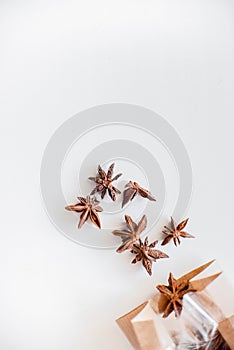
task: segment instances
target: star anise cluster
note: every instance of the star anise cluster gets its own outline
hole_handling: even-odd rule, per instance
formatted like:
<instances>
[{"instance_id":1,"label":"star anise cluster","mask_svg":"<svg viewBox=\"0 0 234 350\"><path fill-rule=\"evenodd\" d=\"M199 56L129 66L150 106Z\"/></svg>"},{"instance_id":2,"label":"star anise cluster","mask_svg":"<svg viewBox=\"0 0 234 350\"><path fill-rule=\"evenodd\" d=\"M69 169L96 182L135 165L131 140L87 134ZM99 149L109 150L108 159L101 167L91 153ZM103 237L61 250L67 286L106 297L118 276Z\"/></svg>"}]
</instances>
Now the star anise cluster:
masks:
<instances>
[{"instance_id":1,"label":"star anise cluster","mask_svg":"<svg viewBox=\"0 0 234 350\"><path fill-rule=\"evenodd\" d=\"M157 261L159 259L164 258L168 258L168 255L154 248L159 241L155 241L149 244L148 237L145 238L144 242L141 240L140 235L145 229L147 225L147 219L145 215L141 218L138 224L133 221L131 217L126 215L125 218L127 229L123 230L114 230L113 234L120 237L122 239L122 243L117 250L118 253L122 253L123 251L130 250L130 252L136 255L132 261L132 265L142 260L143 267L145 268L149 275L152 275L152 263Z\"/></svg>"},{"instance_id":2,"label":"star anise cluster","mask_svg":"<svg viewBox=\"0 0 234 350\"><path fill-rule=\"evenodd\" d=\"M95 182L95 188L91 191L90 195L85 198L80 196L78 198L80 202L73 205L66 206L65 209L76 212L77 213L81 213L78 228L81 228L86 221L90 219L93 224L100 228L101 228L101 222L98 213L103 210L99 205L98 207L99 202L94 195L99 194L102 200L108 192L110 198L115 202L117 198L117 194L121 194L121 191L115 186L113 184L114 181L118 180L122 173L118 173L117 175L114 175L114 171L115 163L113 163L108 168L107 173L99 164L97 171L96 177L89 177L89 181L90 180ZM122 205L123 207L126 203L134 198L136 194L138 194L150 200L155 200L152 194L147 190L141 187L135 182L130 181L126 186L127 188L124 192ZM129 217L126 214L127 222L129 219L128 225L131 225ZM125 238L123 241L127 241ZM124 247L127 243L123 245ZM114 234L118 235L117 233Z\"/></svg>"},{"instance_id":3,"label":"star anise cluster","mask_svg":"<svg viewBox=\"0 0 234 350\"><path fill-rule=\"evenodd\" d=\"M79 230L83 226L86 221L89 221L99 228L101 228L101 221L98 213L103 211L96 196L98 194L102 200L107 193L113 201L116 201L117 197L121 192L113 183L121 177L123 173L114 174L115 163L112 163L106 171L99 165L95 177L87 178L95 183L95 187L87 197L78 196L78 202L72 205L65 206L66 210L80 214L78 226ZM114 230L113 233L116 236L121 238L122 242L116 251L120 253L128 251L136 255L131 264L134 264L141 261L148 274L152 276L152 264L159 259L168 258L168 255L161 251L156 249L157 240L150 243L147 236L143 241L141 237L142 232L146 229L147 223L146 215L143 215L139 222L135 223L129 215L125 215L125 228L120 230ZM165 245L173 240L175 245L180 244L180 237L189 238L193 236L183 230L187 224L188 218L177 225L172 217L169 225L164 227L163 234L166 235L161 245ZM129 181L126 185L123 193L122 208L128 203L133 201L136 196L140 196L151 201L157 201L148 189L141 187L136 181ZM179 297L175 300L171 298L166 314L174 307L176 314L180 313L180 307L182 298L188 289L182 285L177 286L177 281L170 275L168 287L160 287L168 297L174 293Z\"/></svg>"}]
</instances>

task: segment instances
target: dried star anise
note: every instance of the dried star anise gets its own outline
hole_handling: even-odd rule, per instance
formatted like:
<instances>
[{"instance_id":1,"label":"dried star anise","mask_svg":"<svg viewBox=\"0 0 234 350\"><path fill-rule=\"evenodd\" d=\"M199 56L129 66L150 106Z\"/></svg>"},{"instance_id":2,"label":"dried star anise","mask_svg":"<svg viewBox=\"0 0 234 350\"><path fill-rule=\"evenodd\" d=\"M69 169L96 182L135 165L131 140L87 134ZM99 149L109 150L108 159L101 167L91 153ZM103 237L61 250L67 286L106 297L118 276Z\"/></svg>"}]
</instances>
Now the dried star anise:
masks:
<instances>
[{"instance_id":1,"label":"dried star anise","mask_svg":"<svg viewBox=\"0 0 234 350\"><path fill-rule=\"evenodd\" d=\"M183 296L188 293L193 292L201 291L203 290L218 277L220 276L221 272L196 280L191 280L195 277L209 267L214 261L213 259L207 263L198 267L182 276L178 279L175 279L171 272L168 280L169 286L161 285L156 286L162 295L162 297L158 304L160 312L164 312L163 317L167 317L173 311L175 312L175 316L178 317L182 311L183 303Z\"/></svg>"},{"instance_id":2,"label":"dried star anise","mask_svg":"<svg viewBox=\"0 0 234 350\"><path fill-rule=\"evenodd\" d=\"M90 196L85 197L87 198L81 197L77 197L79 201L77 204L73 205L66 206L65 209L70 210L68 211L82 212L78 226L78 228L81 228L86 221L90 218L94 225L95 225L100 228L101 228L101 224L100 219L97 213L97 212L101 212L103 210L99 205L98 207L99 202L95 197L91 198Z\"/></svg>"},{"instance_id":3,"label":"dried star anise","mask_svg":"<svg viewBox=\"0 0 234 350\"><path fill-rule=\"evenodd\" d=\"M173 276L171 272L168 279L168 286L163 285L159 285L156 287L160 292L161 293L166 296L168 300L166 306L163 316L165 318L169 316L174 310L176 316L177 318L180 314L182 310L183 306L183 296L188 293L192 292L196 292L197 290L191 287L190 286L190 281L188 280L176 280Z\"/></svg>"},{"instance_id":4,"label":"dried star anise","mask_svg":"<svg viewBox=\"0 0 234 350\"><path fill-rule=\"evenodd\" d=\"M156 199L154 197L148 190L141 187L140 186L137 182L129 181L125 186L126 188L123 194L123 196L122 207L123 207L130 201L132 201L137 194L152 201L156 201Z\"/></svg>"},{"instance_id":5,"label":"dried star anise","mask_svg":"<svg viewBox=\"0 0 234 350\"><path fill-rule=\"evenodd\" d=\"M133 221L131 217L125 214L125 218L126 224L129 230L114 230L112 233L117 236L121 238L123 243L120 246L117 250L118 253L122 253L124 251L132 248L134 243L140 238L140 234L145 230L147 223L147 219L145 215L142 217L138 224L138 225L134 222Z\"/></svg>"},{"instance_id":6,"label":"dried star anise","mask_svg":"<svg viewBox=\"0 0 234 350\"><path fill-rule=\"evenodd\" d=\"M108 190L109 195L114 202L116 199L116 193L120 194L121 192L120 190L113 186L112 182L117 180L122 174L122 173L117 174L117 175L112 178L113 174L113 171L115 163L112 163L109 168L107 172L107 173L102 169L100 165L98 167L98 172L96 176L97 177L89 177L89 180L95 181L96 185L96 186L91 193L91 195L98 193L100 194L102 199L103 199L105 195L107 190Z\"/></svg>"},{"instance_id":7,"label":"dried star anise","mask_svg":"<svg viewBox=\"0 0 234 350\"><path fill-rule=\"evenodd\" d=\"M146 237L143 244L142 239L139 239L139 243L134 243L133 248L132 246L131 253L137 254L136 255L136 256L132 261L133 264L138 263L136 262L142 261L142 264L150 276L151 274L152 276L152 263L157 261L155 260L163 258L168 258L169 256L159 250L153 249L156 245L158 242L157 240L149 244L148 239L148 237Z\"/></svg>"},{"instance_id":8,"label":"dried star anise","mask_svg":"<svg viewBox=\"0 0 234 350\"><path fill-rule=\"evenodd\" d=\"M196 238L184 231L183 230L187 224L187 223L189 219L188 218L177 225L176 225L174 220L171 216L171 221L170 225L171 227L164 226L165 230L162 231L166 236L161 245L165 245L168 244L172 238L176 247L178 242L179 245L180 243L180 237L187 238Z\"/></svg>"}]
</instances>

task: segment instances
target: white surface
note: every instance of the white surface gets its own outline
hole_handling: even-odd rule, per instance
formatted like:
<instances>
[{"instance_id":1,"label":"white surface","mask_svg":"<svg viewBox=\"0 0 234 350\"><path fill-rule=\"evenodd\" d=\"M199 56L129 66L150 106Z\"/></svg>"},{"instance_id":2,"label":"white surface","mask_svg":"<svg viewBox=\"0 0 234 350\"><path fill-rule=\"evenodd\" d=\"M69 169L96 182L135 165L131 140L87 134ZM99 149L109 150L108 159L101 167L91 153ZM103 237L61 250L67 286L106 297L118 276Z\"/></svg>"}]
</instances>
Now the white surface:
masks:
<instances>
[{"instance_id":1,"label":"white surface","mask_svg":"<svg viewBox=\"0 0 234 350\"><path fill-rule=\"evenodd\" d=\"M164 1L44 1L19 1L1 0L0 5L0 97L1 133L0 138L1 160L1 216L0 275L1 280L0 299L0 347L4 350L111 350L127 350L131 348L114 322L117 317L148 298L159 281L165 282L167 271L173 269L175 276L216 256L229 278L233 280L233 230L232 226L234 189L233 185L234 171L232 151L234 146L233 133L234 91L234 34L233 30L234 4L231 0ZM108 102L126 102L147 106L167 118L178 131L185 143L190 154L194 171L194 194L189 214L191 218L189 226L191 233L197 236L197 240L184 240L179 250L171 246L166 250L173 258L166 262L156 264L153 277L149 278L140 266L130 266L128 254L120 256L111 251L97 251L81 247L66 239L53 228L42 208L39 189L39 169L44 148L53 131L67 118L85 108Z\"/></svg>"}]
</instances>

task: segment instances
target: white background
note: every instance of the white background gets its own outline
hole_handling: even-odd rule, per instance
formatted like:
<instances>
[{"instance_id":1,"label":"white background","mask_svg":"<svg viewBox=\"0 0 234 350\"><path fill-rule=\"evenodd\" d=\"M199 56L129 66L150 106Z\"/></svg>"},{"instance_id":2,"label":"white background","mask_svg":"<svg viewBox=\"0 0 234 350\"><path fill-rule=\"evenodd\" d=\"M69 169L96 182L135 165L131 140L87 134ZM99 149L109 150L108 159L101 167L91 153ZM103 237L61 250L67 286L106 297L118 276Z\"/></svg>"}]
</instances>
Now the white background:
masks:
<instances>
[{"instance_id":1,"label":"white background","mask_svg":"<svg viewBox=\"0 0 234 350\"><path fill-rule=\"evenodd\" d=\"M233 232L234 168L233 163L234 61L234 2L230 0L160 0L148 1L138 0L100 1L42 0L38 1L0 0L0 105L1 125L0 134L1 170L0 317L0 350L127 350L131 348L113 320L153 295L155 283L166 281L166 272L172 269L176 276L212 258L216 257L229 278L233 280ZM154 277L148 278L143 268L130 266L128 254L120 256L111 251L99 251L80 247L59 234L49 221L43 209L40 196L39 181L40 164L44 148L55 129L69 117L86 108L107 102L127 102L151 108L166 118L176 128L184 142L190 155L194 172L194 194L189 213L191 220L189 226L190 232L197 236L197 240L185 240L178 250L171 246L168 251L173 253L173 259L163 264L156 263Z\"/></svg>"}]
</instances>

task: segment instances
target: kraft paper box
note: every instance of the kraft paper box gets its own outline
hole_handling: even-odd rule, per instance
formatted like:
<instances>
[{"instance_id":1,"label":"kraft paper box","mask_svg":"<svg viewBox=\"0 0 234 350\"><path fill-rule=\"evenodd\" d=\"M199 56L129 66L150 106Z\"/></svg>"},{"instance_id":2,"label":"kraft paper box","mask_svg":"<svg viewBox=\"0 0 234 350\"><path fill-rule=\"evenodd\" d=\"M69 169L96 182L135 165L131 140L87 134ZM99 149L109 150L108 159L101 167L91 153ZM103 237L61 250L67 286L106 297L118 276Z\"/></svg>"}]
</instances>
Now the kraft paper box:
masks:
<instances>
[{"instance_id":1,"label":"kraft paper box","mask_svg":"<svg viewBox=\"0 0 234 350\"><path fill-rule=\"evenodd\" d=\"M222 274L211 284L202 291L185 295L183 299L183 310L179 318L175 318L173 313L167 318L162 318L158 305L161 294L157 293L149 300L140 305L133 310L116 320L117 323L125 334L135 350L187 350L191 349L208 350L234 350L234 288Z\"/></svg>"}]
</instances>

